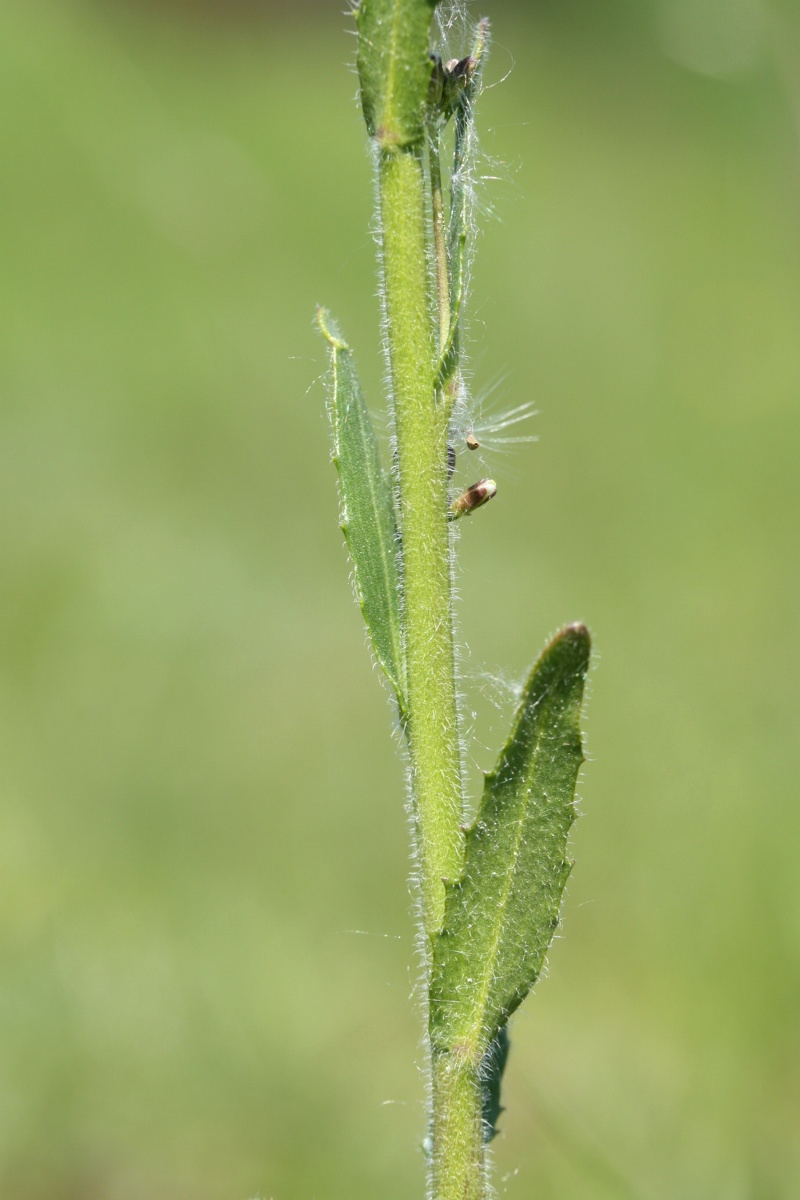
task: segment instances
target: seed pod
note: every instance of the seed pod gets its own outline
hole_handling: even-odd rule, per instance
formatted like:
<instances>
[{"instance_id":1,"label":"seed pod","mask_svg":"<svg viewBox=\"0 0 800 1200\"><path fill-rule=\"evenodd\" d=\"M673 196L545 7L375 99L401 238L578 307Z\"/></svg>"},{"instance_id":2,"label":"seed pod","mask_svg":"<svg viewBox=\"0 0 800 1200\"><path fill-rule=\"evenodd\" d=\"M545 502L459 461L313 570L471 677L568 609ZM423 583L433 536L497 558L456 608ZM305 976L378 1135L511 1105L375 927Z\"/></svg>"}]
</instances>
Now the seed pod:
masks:
<instances>
[{"instance_id":1,"label":"seed pod","mask_svg":"<svg viewBox=\"0 0 800 1200\"><path fill-rule=\"evenodd\" d=\"M451 506L451 520L470 514L496 496L497 488L495 481L491 479L484 479L472 484L458 497L454 500Z\"/></svg>"}]
</instances>

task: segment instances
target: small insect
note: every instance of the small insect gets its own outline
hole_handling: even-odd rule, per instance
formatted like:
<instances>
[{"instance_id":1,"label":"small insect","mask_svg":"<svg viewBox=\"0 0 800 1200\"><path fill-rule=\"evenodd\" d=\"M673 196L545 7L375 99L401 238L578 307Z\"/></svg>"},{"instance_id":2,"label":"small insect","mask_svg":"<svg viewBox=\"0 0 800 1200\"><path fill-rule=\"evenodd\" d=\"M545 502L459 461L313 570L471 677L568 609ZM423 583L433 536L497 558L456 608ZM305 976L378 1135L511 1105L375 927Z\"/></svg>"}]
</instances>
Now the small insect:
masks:
<instances>
[{"instance_id":1,"label":"small insect","mask_svg":"<svg viewBox=\"0 0 800 1200\"><path fill-rule=\"evenodd\" d=\"M493 498L497 491L497 485L493 479L484 479L472 484L459 496L451 504L450 519L454 520L470 514Z\"/></svg>"},{"instance_id":2,"label":"small insect","mask_svg":"<svg viewBox=\"0 0 800 1200\"><path fill-rule=\"evenodd\" d=\"M472 451L476 450L480 447L480 443L472 430L469 430L466 435L465 439L467 448Z\"/></svg>"}]
</instances>

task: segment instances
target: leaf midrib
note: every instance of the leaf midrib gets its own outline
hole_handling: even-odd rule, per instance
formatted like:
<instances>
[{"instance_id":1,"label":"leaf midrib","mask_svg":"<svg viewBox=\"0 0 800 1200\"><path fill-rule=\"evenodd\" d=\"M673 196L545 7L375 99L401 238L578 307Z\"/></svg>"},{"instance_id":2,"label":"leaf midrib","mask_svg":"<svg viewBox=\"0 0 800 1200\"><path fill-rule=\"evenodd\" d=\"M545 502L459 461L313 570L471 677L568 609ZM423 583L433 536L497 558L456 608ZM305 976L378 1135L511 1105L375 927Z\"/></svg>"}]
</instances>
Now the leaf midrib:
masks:
<instances>
[{"instance_id":1,"label":"leaf midrib","mask_svg":"<svg viewBox=\"0 0 800 1200\"><path fill-rule=\"evenodd\" d=\"M397 631L396 623L392 618L392 578L383 537L378 537L381 566L389 602L389 611L390 639L394 654L394 662L386 665L391 669L392 679L401 707L405 708L405 691L402 653ZM337 414L341 414L339 401L340 395L340 378L339 353L346 353L352 357L352 352L348 349L334 349L334 400ZM375 484L371 470L367 470L366 475L373 511L377 516L380 512ZM362 436L366 429L364 417L366 409L363 402L356 404L359 432ZM362 437L361 445L365 445L367 441ZM339 447L342 439L338 437ZM376 467L381 470L379 462Z\"/></svg>"},{"instance_id":2,"label":"leaf midrib","mask_svg":"<svg viewBox=\"0 0 800 1200\"><path fill-rule=\"evenodd\" d=\"M396 63L398 58L397 47L399 36L399 13L404 0L394 0L393 9L393 16L391 20L390 58L386 94L390 96L393 110L395 105L396 101L395 83L396 79ZM392 111L392 122L396 118Z\"/></svg>"}]
</instances>

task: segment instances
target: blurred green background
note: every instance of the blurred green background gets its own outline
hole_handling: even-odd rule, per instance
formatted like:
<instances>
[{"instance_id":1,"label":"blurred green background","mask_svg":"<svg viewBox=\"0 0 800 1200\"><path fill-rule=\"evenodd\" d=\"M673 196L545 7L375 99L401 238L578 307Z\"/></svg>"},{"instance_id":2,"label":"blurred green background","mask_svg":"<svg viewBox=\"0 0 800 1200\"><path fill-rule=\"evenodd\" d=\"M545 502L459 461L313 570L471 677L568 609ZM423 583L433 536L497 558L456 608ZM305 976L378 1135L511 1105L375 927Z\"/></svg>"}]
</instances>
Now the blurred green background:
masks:
<instances>
[{"instance_id":1,"label":"blurred green background","mask_svg":"<svg viewBox=\"0 0 800 1200\"><path fill-rule=\"evenodd\" d=\"M354 45L340 0L280 6L9 0L0 7L0 460L2 575L0 586L0 1195L11 1200L324 1200L422 1197L422 1097L402 770L349 585L324 413L323 350L310 325L315 302L330 303L355 346L373 407L381 394L370 165L355 99ZM501 1197L765 1200L800 1195L800 925L797 696L800 475L800 30L796 11L747 0L490 2L495 48L482 103L485 207L471 312L476 391L507 375L488 407L536 401L538 445L485 460L501 492L463 531L460 604L476 765L489 767L510 719L510 691L550 632L569 619L586 619L597 640L575 868L549 975L516 1019L496 1163Z\"/></svg>"}]
</instances>

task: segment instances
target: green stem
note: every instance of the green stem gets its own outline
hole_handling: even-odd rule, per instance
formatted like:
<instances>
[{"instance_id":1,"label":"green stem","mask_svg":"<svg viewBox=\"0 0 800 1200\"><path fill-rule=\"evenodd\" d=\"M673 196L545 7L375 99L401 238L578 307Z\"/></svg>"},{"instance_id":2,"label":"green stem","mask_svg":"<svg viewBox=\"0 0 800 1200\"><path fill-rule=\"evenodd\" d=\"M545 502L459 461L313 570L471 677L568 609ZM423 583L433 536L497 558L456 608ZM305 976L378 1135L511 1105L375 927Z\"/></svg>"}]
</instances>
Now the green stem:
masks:
<instances>
[{"instance_id":1,"label":"green stem","mask_svg":"<svg viewBox=\"0 0 800 1200\"><path fill-rule=\"evenodd\" d=\"M436 403L434 377L437 354L431 307L428 267L424 167L419 146L382 150L379 159L379 186L385 307L394 410L403 548L403 594L408 713L406 727L417 832L423 923L430 940L441 928L444 909L444 878L455 879L460 874L463 840L461 829L463 802L455 679L451 589L451 531L447 516L447 413Z\"/></svg>"},{"instance_id":2,"label":"green stem","mask_svg":"<svg viewBox=\"0 0 800 1200\"><path fill-rule=\"evenodd\" d=\"M433 1120L432 1179L434 1200L485 1200L488 1190L482 1107L482 1087L478 1067L470 1055L458 1052L460 1048L449 1053L435 1054L433 1064Z\"/></svg>"}]
</instances>

